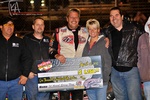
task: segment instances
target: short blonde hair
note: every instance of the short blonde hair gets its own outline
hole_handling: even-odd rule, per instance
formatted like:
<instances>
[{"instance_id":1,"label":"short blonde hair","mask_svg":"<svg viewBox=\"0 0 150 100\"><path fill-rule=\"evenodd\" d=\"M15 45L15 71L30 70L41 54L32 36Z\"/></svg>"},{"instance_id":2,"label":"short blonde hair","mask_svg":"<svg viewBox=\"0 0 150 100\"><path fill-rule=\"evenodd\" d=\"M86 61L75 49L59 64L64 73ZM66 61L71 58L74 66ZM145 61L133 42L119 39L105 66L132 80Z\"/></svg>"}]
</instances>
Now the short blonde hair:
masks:
<instances>
[{"instance_id":1,"label":"short blonde hair","mask_svg":"<svg viewBox=\"0 0 150 100\"><path fill-rule=\"evenodd\" d=\"M79 16L80 19L80 15L81 11L79 9L75 8L72 8L68 10L66 17L68 17L71 11L72 12L77 12Z\"/></svg>"},{"instance_id":2,"label":"short blonde hair","mask_svg":"<svg viewBox=\"0 0 150 100\"><path fill-rule=\"evenodd\" d=\"M94 25L95 24L99 30L100 28L100 24L98 20L94 19L90 19L86 21L86 28L88 29L90 25Z\"/></svg>"}]
</instances>

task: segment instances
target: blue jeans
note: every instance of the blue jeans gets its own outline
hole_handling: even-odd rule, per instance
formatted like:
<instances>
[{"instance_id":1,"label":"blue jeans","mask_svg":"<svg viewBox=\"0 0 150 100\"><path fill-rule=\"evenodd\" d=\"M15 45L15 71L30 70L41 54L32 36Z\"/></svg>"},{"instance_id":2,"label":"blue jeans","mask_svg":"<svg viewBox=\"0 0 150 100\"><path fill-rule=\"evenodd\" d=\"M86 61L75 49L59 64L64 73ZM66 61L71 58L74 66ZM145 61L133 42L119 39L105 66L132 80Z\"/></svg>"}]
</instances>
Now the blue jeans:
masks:
<instances>
[{"instance_id":1,"label":"blue jeans","mask_svg":"<svg viewBox=\"0 0 150 100\"><path fill-rule=\"evenodd\" d=\"M9 81L0 81L0 100L5 100L6 96L7 93L8 95L8 99L11 100L22 100L23 86L23 85L18 84L19 80L19 78Z\"/></svg>"},{"instance_id":2,"label":"blue jeans","mask_svg":"<svg viewBox=\"0 0 150 100\"><path fill-rule=\"evenodd\" d=\"M119 72L112 67L111 78L112 85L116 100L142 100L141 90L140 83L141 85L140 81L140 77L139 74L138 69L137 67L133 67L130 71L124 72Z\"/></svg>"},{"instance_id":3,"label":"blue jeans","mask_svg":"<svg viewBox=\"0 0 150 100\"><path fill-rule=\"evenodd\" d=\"M107 92L106 94L108 85L104 85L103 88L97 88L93 89L95 88L91 89L87 89L86 92L88 96L89 100L106 100L106 96Z\"/></svg>"},{"instance_id":4,"label":"blue jeans","mask_svg":"<svg viewBox=\"0 0 150 100\"><path fill-rule=\"evenodd\" d=\"M38 92L38 77L36 76L32 79L28 79L26 84L25 87L25 92L27 96L27 99L30 100L49 100L50 92Z\"/></svg>"},{"instance_id":5,"label":"blue jeans","mask_svg":"<svg viewBox=\"0 0 150 100\"><path fill-rule=\"evenodd\" d=\"M146 100L150 100L150 81L146 82L143 83L144 87L144 93Z\"/></svg>"}]
</instances>

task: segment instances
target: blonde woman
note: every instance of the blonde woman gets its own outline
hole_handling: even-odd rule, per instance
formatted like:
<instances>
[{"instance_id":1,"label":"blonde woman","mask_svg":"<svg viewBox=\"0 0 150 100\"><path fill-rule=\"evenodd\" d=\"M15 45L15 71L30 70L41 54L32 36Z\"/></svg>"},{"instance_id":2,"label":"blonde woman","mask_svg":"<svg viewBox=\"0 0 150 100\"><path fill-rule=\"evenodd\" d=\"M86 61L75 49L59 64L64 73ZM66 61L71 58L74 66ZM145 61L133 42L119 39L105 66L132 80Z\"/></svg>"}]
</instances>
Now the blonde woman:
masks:
<instances>
[{"instance_id":1,"label":"blonde woman","mask_svg":"<svg viewBox=\"0 0 150 100\"><path fill-rule=\"evenodd\" d=\"M108 85L109 77L111 70L111 58L108 52L108 50L105 46L106 43L105 38L104 36L100 34L100 26L99 22L95 19L89 19L86 23L86 28L87 28L89 33L89 37L88 41L85 46L83 52L82 56L92 56L101 55L102 59L102 67L103 83L103 88L95 88L87 89L86 91L89 98L89 100L106 100L106 94ZM96 77L98 78L98 76L95 76L93 74L94 79Z\"/></svg>"}]
</instances>

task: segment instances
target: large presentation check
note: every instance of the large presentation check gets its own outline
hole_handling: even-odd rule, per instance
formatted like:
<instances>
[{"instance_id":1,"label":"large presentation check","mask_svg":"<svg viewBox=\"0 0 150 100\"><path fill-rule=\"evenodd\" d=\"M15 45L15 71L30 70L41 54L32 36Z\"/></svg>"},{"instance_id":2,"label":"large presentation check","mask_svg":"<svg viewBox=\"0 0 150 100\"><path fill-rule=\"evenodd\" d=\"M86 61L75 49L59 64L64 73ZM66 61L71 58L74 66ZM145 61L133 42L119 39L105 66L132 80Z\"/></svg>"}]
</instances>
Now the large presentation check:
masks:
<instances>
[{"instance_id":1,"label":"large presentation check","mask_svg":"<svg viewBox=\"0 0 150 100\"><path fill-rule=\"evenodd\" d=\"M101 60L101 56L89 56L89 57L71 58L65 60L67 61L63 64L61 63L56 59L46 60L42 61L38 61L37 65L38 67L39 72L38 75L38 89L40 92L53 91L60 91L73 90L80 89L97 88L101 88L103 87L102 68Z\"/></svg>"}]
</instances>

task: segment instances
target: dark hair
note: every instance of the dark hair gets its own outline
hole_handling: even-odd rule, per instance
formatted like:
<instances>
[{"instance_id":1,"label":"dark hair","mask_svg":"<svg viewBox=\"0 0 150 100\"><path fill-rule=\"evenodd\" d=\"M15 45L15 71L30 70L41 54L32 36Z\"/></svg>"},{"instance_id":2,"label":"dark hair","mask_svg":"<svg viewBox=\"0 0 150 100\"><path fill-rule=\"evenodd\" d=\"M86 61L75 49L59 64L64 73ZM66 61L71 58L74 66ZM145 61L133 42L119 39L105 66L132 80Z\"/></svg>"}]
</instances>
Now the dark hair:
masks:
<instances>
[{"instance_id":1,"label":"dark hair","mask_svg":"<svg viewBox=\"0 0 150 100\"><path fill-rule=\"evenodd\" d=\"M119 10L120 15L122 16L123 15L122 10L118 7L114 7L110 9L110 11L115 10Z\"/></svg>"},{"instance_id":2,"label":"dark hair","mask_svg":"<svg viewBox=\"0 0 150 100\"><path fill-rule=\"evenodd\" d=\"M40 17L35 17L33 21L33 25L34 25L36 20L39 19L43 20L44 22L44 19Z\"/></svg>"},{"instance_id":3,"label":"dark hair","mask_svg":"<svg viewBox=\"0 0 150 100\"><path fill-rule=\"evenodd\" d=\"M3 25L10 21L14 23L13 19L10 17L3 17L1 20L0 25Z\"/></svg>"}]
</instances>

